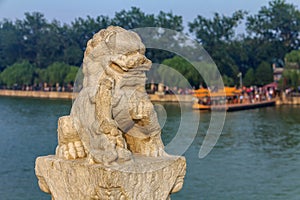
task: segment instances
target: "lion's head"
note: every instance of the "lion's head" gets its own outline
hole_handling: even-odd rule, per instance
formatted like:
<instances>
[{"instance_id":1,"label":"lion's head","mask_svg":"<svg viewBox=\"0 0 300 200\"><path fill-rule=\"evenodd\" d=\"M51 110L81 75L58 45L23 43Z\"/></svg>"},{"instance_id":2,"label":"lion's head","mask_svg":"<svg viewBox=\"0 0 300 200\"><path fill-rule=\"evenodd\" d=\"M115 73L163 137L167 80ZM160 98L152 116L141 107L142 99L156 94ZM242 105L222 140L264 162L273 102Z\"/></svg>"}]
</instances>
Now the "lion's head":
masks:
<instances>
[{"instance_id":1,"label":"lion's head","mask_svg":"<svg viewBox=\"0 0 300 200\"><path fill-rule=\"evenodd\" d=\"M149 69L151 65L151 61L144 56L145 52L145 47L140 38L135 32L129 31L120 27L110 26L106 29L104 29L95 34L92 39L88 41L86 50L84 55L86 60L88 58L95 61L100 60L104 60L109 63L109 66L115 69L120 72L123 71L125 72L133 69L141 67Z\"/></svg>"}]
</instances>

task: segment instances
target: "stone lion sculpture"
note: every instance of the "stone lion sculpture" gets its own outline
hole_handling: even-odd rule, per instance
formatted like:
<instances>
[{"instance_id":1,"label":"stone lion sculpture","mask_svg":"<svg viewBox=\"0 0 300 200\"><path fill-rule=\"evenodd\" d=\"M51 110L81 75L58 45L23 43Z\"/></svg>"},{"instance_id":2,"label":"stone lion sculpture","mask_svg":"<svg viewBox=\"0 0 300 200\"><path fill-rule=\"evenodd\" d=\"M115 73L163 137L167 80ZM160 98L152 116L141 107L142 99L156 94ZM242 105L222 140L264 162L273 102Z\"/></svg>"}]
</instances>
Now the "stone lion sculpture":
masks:
<instances>
[{"instance_id":1,"label":"stone lion sculpture","mask_svg":"<svg viewBox=\"0 0 300 200\"><path fill-rule=\"evenodd\" d=\"M88 41L84 55L83 66L83 87L74 102L69 116L64 116L58 119L58 146L55 153L61 158L68 159L74 159L87 157L90 163L101 163L109 165L132 160L132 153L155 157L166 155L161 138L161 131L155 110L147 95L144 87L146 79L145 72L150 69L152 62L145 57L145 47L140 38L137 34L119 27L110 26L106 29L104 29L95 34L92 39Z\"/></svg>"}]
</instances>

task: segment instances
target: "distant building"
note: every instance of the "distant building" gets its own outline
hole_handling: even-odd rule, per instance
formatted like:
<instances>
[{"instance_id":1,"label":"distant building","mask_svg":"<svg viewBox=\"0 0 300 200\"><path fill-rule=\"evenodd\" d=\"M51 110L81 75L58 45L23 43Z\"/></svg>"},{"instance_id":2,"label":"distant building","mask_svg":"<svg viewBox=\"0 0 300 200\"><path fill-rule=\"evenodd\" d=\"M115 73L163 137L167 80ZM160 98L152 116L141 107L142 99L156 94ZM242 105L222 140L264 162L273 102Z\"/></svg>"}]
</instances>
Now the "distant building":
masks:
<instances>
[{"instance_id":1,"label":"distant building","mask_svg":"<svg viewBox=\"0 0 300 200\"><path fill-rule=\"evenodd\" d=\"M284 69L283 67L278 67L274 62L272 66L273 70L273 78L274 82L279 83L277 82L281 79Z\"/></svg>"}]
</instances>

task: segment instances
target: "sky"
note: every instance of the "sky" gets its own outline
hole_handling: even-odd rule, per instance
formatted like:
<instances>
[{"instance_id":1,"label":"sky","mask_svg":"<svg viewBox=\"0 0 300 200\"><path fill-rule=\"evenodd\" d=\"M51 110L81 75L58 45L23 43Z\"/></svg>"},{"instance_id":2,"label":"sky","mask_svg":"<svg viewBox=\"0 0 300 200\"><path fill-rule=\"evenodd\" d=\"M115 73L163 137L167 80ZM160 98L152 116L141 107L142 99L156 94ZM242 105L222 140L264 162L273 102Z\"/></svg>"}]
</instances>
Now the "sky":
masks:
<instances>
[{"instance_id":1,"label":"sky","mask_svg":"<svg viewBox=\"0 0 300 200\"><path fill-rule=\"evenodd\" d=\"M123 9L128 10L133 6L139 7L144 12L150 14L156 14L161 10L167 12L171 11L175 14L183 16L184 25L196 18L197 15L201 15L207 17L212 17L213 13L216 12L226 15L230 15L235 11L239 9L245 10L252 14L257 13L261 6L268 5L269 0L71 0L0 0L0 20L7 18L12 20L24 18L24 12L29 12L38 11L44 14L49 21L56 19L62 22L69 23L79 17L85 17L89 15L93 17L101 15L105 15L113 17L115 13ZM286 2L294 4L300 9L300 0L286 0Z\"/></svg>"}]
</instances>

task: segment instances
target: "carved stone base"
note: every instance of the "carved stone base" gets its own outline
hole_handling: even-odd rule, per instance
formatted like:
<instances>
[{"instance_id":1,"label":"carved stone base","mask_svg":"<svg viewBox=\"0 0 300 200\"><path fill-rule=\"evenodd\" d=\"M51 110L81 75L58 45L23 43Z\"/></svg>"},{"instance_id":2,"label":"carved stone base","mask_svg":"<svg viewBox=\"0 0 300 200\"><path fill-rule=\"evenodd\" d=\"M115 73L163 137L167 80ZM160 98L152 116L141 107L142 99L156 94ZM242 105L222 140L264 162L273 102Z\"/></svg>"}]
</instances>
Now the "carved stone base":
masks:
<instances>
[{"instance_id":1,"label":"carved stone base","mask_svg":"<svg viewBox=\"0 0 300 200\"><path fill-rule=\"evenodd\" d=\"M133 162L116 166L107 167L100 164L88 164L87 159L69 160L65 160L52 156L37 157L35 169L41 190L52 195L52 200L142 200L165 200L170 199L170 194L179 191L182 187L186 169L186 162L184 157L161 157L157 158L138 156L135 155Z\"/></svg>"}]
</instances>

